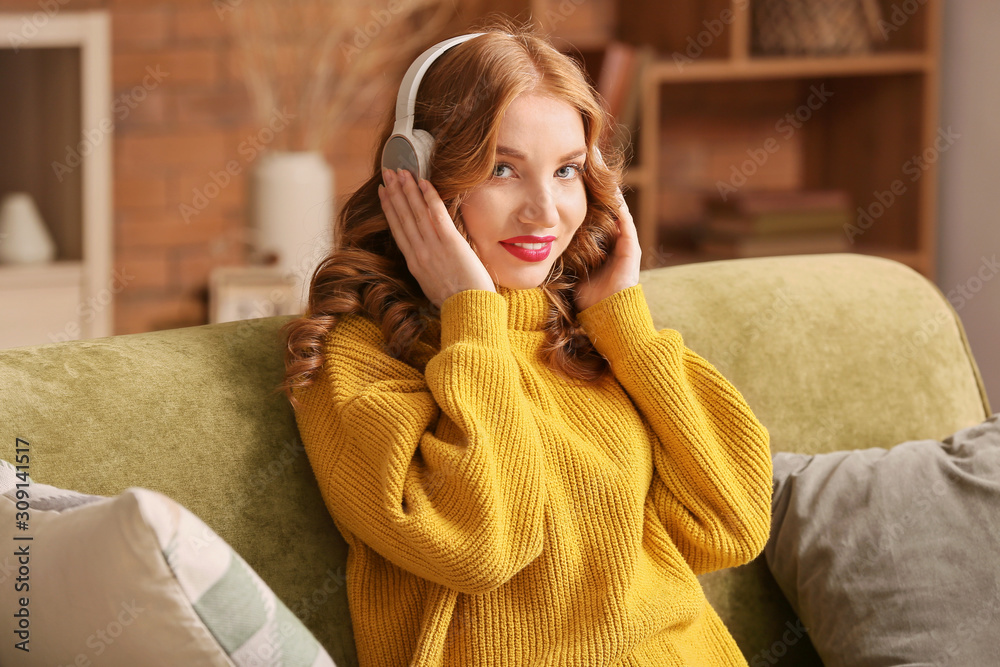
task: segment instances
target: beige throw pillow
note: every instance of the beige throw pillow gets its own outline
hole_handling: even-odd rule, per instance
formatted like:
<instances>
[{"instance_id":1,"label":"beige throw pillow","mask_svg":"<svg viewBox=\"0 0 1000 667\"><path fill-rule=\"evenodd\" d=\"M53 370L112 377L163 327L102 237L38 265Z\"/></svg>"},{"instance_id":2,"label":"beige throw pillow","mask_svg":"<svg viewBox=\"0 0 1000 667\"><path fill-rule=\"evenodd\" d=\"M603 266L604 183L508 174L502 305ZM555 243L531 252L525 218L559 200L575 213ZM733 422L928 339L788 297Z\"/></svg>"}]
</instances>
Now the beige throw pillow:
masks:
<instances>
[{"instance_id":1,"label":"beige throw pillow","mask_svg":"<svg viewBox=\"0 0 1000 667\"><path fill-rule=\"evenodd\" d=\"M256 666L331 667L334 663L319 643L228 544L189 511L166 496L147 489L132 488L113 498L85 495L19 479L11 463L0 461L0 540L4 545L0 559L0 607L3 617L0 665L99 667Z\"/></svg>"}]
</instances>

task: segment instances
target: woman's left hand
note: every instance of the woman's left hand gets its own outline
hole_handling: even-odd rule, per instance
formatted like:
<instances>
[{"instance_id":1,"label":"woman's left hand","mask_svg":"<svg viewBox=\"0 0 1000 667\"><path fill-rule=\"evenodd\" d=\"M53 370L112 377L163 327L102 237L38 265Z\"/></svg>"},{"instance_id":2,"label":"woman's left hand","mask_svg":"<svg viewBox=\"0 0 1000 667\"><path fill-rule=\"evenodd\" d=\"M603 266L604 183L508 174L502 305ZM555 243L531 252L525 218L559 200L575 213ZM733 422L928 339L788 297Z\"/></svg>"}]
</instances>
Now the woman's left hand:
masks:
<instances>
[{"instance_id":1,"label":"woman's left hand","mask_svg":"<svg viewBox=\"0 0 1000 667\"><path fill-rule=\"evenodd\" d=\"M575 302L578 313L619 291L638 284L640 267L641 251L634 222L619 188L618 192L619 208L617 216L618 234L615 246L611 254L601 267L587 278L582 279L575 291Z\"/></svg>"}]
</instances>

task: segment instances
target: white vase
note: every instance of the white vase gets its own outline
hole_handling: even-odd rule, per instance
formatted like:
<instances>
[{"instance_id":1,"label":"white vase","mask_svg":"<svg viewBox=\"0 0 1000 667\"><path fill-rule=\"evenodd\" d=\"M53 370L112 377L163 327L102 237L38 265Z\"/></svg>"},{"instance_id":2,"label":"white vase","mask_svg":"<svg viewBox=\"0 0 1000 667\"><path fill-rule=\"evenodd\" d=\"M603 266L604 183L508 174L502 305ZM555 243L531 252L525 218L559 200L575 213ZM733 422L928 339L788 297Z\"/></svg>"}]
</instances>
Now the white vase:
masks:
<instances>
[{"instance_id":1,"label":"white vase","mask_svg":"<svg viewBox=\"0 0 1000 667\"><path fill-rule=\"evenodd\" d=\"M55 258L56 247L31 195L25 192L12 192L5 195L0 205L0 263L15 264L24 264L50 262Z\"/></svg>"},{"instance_id":2,"label":"white vase","mask_svg":"<svg viewBox=\"0 0 1000 667\"><path fill-rule=\"evenodd\" d=\"M289 152L273 151L262 154L253 169L248 190L251 240L259 252L277 254L278 266L285 275L293 277L300 305L299 312L303 311L307 300L309 281L316 266L329 254L332 244L333 218L333 173L321 152L315 151Z\"/></svg>"}]
</instances>

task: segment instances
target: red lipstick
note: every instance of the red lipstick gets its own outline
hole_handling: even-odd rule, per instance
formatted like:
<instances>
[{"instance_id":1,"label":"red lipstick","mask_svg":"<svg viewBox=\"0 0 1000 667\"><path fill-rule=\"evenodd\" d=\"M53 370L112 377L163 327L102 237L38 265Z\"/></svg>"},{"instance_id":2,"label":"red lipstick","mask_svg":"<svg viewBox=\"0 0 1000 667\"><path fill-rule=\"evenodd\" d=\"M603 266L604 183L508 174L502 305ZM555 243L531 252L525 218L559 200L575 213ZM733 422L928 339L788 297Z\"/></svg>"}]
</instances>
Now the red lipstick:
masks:
<instances>
[{"instance_id":1,"label":"red lipstick","mask_svg":"<svg viewBox=\"0 0 1000 667\"><path fill-rule=\"evenodd\" d=\"M517 236L501 241L504 243L544 243L553 241L557 237L551 236L540 237L536 236Z\"/></svg>"},{"instance_id":2,"label":"red lipstick","mask_svg":"<svg viewBox=\"0 0 1000 667\"><path fill-rule=\"evenodd\" d=\"M513 255L525 261L536 262L541 261L547 258L551 251L551 241L556 239L552 236L543 237L527 236L518 236L500 242L503 247ZM544 246L536 249L532 248L526 248L515 245L512 243L528 243L533 244L544 243Z\"/></svg>"}]
</instances>

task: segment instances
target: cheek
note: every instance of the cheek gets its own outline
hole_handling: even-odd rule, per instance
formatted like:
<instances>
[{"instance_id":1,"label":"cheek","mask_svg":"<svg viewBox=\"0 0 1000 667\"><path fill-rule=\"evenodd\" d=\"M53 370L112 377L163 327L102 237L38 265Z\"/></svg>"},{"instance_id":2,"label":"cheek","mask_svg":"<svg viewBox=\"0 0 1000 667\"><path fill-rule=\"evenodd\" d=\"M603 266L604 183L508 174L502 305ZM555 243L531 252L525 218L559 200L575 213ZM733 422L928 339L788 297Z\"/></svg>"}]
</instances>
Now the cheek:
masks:
<instances>
[{"instance_id":1,"label":"cheek","mask_svg":"<svg viewBox=\"0 0 1000 667\"><path fill-rule=\"evenodd\" d=\"M489 242L491 226L488 207L482 206L482 202L467 200L460 208L461 217L465 230L466 235L476 253L481 254L485 246Z\"/></svg>"},{"instance_id":2,"label":"cheek","mask_svg":"<svg viewBox=\"0 0 1000 667\"><path fill-rule=\"evenodd\" d=\"M467 232L473 238L486 238L502 231L505 215L508 210L501 197L496 196L486 192L481 192L465 200L460 209Z\"/></svg>"},{"instance_id":3,"label":"cheek","mask_svg":"<svg viewBox=\"0 0 1000 667\"><path fill-rule=\"evenodd\" d=\"M573 226L574 232L583 222L588 212L588 208L586 194L582 191L574 195L568 203L566 210L566 217L569 223Z\"/></svg>"},{"instance_id":4,"label":"cheek","mask_svg":"<svg viewBox=\"0 0 1000 667\"><path fill-rule=\"evenodd\" d=\"M482 208L479 202L475 199L469 198L459 208L459 213L467 233L472 236L481 225L482 213Z\"/></svg>"},{"instance_id":5,"label":"cheek","mask_svg":"<svg viewBox=\"0 0 1000 667\"><path fill-rule=\"evenodd\" d=\"M566 218L572 233L567 235L569 240L566 245L566 248L572 240L579 233L588 212L585 194L578 199L574 199L572 205L568 208Z\"/></svg>"},{"instance_id":6,"label":"cheek","mask_svg":"<svg viewBox=\"0 0 1000 667\"><path fill-rule=\"evenodd\" d=\"M579 224L575 224L572 229L572 233L567 235L567 240L563 248L563 253L572 244L574 240L580 232L582 225L582 220Z\"/></svg>"}]
</instances>

